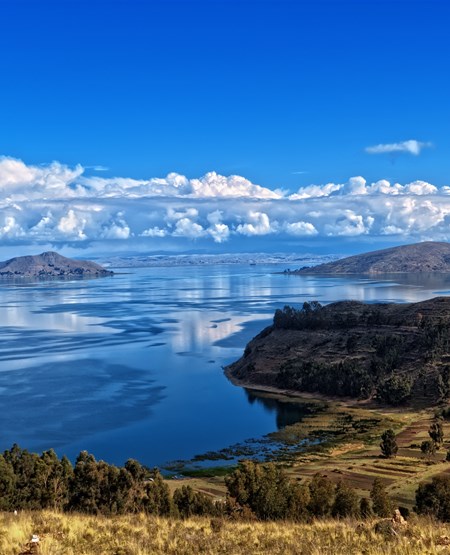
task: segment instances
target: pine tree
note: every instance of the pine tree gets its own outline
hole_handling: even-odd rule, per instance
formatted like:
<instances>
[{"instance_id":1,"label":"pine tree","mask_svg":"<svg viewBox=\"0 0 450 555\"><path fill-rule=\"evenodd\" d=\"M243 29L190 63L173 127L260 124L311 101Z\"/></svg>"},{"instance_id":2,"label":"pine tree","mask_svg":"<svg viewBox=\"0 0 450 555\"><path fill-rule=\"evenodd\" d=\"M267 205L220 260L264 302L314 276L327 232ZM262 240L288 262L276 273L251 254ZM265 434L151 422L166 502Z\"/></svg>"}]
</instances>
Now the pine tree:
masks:
<instances>
[{"instance_id":1,"label":"pine tree","mask_svg":"<svg viewBox=\"0 0 450 555\"><path fill-rule=\"evenodd\" d=\"M426 440L422 442L421 447L421 452L429 458L430 458L435 454L436 450L436 443L432 440Z\"/></svg>"},{"instance_id":2,"label":"pine tree","mask_svg":"<svg viewBox=\"0 0 450 555\"><path fill-rule=\"evenodd\" d=\"M378 516L383 517L387 517L391 516L392 510L392 504L390 499L382 482L379 478L375 478L371 489L370 496L372 503L373 512Z\"/></svg>"},{"instance_id":3,"label":"pine tree","mask_svg":"<svg viewBox=\"0 0 450 555\"><path fill-rule=\"evenodd\" d=\"M383 456L387 458L391 458L396 456L398 448L395 435L393 429L388 429L382 434L381 438L382 440L380 444L380 448Z\"/></svg>"},{"instance_id":4,"label":"pine tree","mask_svg":"<svg viewBox=\"0 0 450 555\"><path fill-rule=\"evenodd\" d=\"M442 420L438 419L433 422L430 427L428 432L431 439L436 445L436 448L438 451L443 442L444 436L443 429Z\"/></svg>"}]
</instances>

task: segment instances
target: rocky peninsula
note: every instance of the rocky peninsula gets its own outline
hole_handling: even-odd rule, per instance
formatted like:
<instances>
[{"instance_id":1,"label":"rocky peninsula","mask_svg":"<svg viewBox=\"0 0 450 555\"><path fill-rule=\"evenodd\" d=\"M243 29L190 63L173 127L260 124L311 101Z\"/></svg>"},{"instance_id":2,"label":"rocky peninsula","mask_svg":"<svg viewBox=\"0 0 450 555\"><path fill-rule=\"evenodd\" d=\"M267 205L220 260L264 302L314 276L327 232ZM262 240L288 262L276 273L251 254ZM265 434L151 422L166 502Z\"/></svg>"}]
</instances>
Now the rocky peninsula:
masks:
<instances>
[{"instance_id":1,"label":"rocky peninsula","mask_svg":"<svg viewBox=\"0 0 450 555\"><path fill-rule=\"evenodd\" d=\"M369 304L353 301L337 302L324 306L317 302L305 303L298 309L287 306L276 311L273 323L249 342L242 357L226 368L226 374L235 384L257 388L274 388L281 391L319 393L331 396L376 400L392 405L411 403L417 406L431 406L449 397L450 391L450 297L438 297L424 302L401 304Z\"/></svg>"}]
</instances>

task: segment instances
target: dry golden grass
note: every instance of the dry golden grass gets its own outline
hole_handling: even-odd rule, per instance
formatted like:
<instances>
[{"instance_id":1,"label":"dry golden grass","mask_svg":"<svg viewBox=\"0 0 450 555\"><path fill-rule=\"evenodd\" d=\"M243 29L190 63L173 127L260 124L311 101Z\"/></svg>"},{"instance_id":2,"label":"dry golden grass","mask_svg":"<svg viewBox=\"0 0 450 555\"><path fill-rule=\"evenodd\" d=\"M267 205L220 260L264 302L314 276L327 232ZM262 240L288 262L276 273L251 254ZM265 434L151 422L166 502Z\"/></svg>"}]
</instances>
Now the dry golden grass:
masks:
<instances>
[{"instance_id":1,"label":"dry golden grass","mask_svg":"<svg viewBox=\"0 0 450 555\"><path fill-rule=\"evenodd\" d=\"M5 555L17 555L26 551L25 547L32 534L38 534L41 539L38 554L43 555L195 555L199 554L254 555L262 554L281 555L373 555L382 553L388 555L431 555L449 552L444 536L450 536L450 525L439 524L425 519L411 519L405 531L397 536L384 535L374 532L374 522L359 523L355 521L318 521L312 524L242 522L205 518L197 518L184 521L137 515L124 516L111 518L41 512L30 513L24 512L16 516L4 513L0 515L0 554Z\"/></svg>"}]
</instances>

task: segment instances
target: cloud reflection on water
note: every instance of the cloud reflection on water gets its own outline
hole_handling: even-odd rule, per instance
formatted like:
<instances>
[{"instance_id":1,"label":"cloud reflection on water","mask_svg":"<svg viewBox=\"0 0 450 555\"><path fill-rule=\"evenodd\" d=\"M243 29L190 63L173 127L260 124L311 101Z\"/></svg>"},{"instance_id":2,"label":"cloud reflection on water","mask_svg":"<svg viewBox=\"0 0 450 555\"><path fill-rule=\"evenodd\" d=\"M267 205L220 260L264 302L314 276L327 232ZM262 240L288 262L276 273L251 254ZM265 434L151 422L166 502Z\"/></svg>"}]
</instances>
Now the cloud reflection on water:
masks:
<instances>
[{"instance_id":1,"label":"cloud reflection on water","mask_svg":"<svg viewBox=\"0 0 450 555\"><path fill-rule=\"evenodd\" d=\"M5 282L0 284L2 323L0 330L0 424L4 431L1 447L6 448L12 439L27 448L59 446L60 452L72 455L80 448L91 450L99 457L119 463L129 457L138 458L148 465L176 458L184 458L266 434L299 418L301 412L297 404L262 399L230 384L223 375L221 367L242 354L246 342L271 320L274 310L288 303L298 306L306 300L318 300L323 303L343 299L410 302L449 293L450 277L445 275L353 277L344 278L284 275L280 266L223 266L218 267L142 268L116 275L113 279L19 285Z\"/></svg>"}]
</instances>

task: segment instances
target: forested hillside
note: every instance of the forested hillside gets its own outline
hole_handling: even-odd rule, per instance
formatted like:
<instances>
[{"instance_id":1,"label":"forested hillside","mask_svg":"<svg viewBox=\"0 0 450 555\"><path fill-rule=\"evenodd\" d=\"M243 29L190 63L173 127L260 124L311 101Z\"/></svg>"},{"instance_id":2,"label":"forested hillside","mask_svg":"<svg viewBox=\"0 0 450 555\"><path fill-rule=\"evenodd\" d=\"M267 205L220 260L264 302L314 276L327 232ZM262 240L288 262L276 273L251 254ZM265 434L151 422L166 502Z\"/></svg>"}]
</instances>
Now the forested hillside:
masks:
<instances>
[{"instance_id":1,"label":"forested hillside","mask_svg":"<svg viewBox=\"0 0 450 555\"><path fill-rule=\"evenodd\" d=\"M395 405L411 402L424 405L432 405L449 396L450 388L450 298L441 297L419 303L401 304L368 304L352 301L337 302L323 307L317 302L305 303L299 310L288 306L275 312L273 325L265 329L247 345L243 357L227 368L227 375L242 385L272 386L279 389L308 392L316 392L336 396L345 396L364 399L373 398L388 404Z\"/></svg>"}]
</instances>

